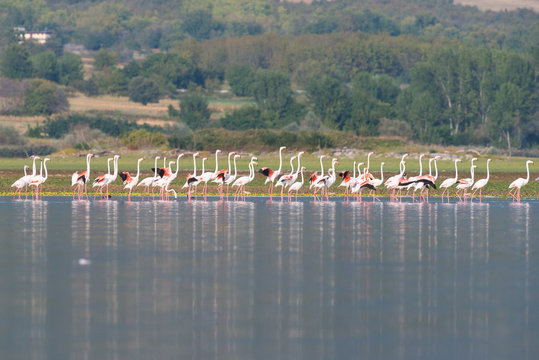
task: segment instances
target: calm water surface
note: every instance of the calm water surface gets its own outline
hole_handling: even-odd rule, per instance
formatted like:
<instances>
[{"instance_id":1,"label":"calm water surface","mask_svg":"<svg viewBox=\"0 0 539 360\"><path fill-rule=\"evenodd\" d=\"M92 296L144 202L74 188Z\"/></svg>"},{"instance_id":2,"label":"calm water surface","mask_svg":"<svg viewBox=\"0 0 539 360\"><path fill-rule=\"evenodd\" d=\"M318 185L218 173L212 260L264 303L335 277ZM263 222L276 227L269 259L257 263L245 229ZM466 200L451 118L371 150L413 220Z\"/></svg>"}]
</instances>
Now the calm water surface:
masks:
<instances>
[{"instance_id":1,"label":"calm water surface","mask_svg":"<svg viewBox=\"0 0 539 360\"><path fill-rule=\"evenodd\" d=\"M345 203L341 201L281 203L259 198L242 203L226 202L129 202L121 200L88 202L53 196L37 202L0 197L0 359L458 359L537 359L539 351L539 201L529 201L519 205L504 201L488 201L478 204Z\"/></svg>"}]
</instances>

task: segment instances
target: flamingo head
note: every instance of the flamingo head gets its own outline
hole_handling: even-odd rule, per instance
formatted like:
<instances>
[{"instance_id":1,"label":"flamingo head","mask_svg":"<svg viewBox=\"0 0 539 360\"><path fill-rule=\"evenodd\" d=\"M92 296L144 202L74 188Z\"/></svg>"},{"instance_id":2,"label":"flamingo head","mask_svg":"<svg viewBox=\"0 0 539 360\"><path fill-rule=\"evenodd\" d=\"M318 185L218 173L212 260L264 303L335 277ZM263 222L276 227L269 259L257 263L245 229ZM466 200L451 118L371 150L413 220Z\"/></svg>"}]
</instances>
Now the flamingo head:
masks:
<instances>
[{"instance_id":1,"label":"flamingo head","mask_svg":"<svg viewBox=\"0 0 539 360\"><path fill-rule=\"evenodd\" d=\"M477 157L476 159L475 157L471 159L472 165L474 161L477 161Z\"/></svg>"},{"instance_id":2,"label":"flamingo head","mask_svg":"<svg viewBox=\"0 0 539 360\"><path fill-rule=\"evenodd\" d=\"M304 151L300 151L302 152L299 152L297 156L299 157L304 154Z\"/></svg>"},{"instance_id":3,"label":"flamingo head","mask_svg":"<svg viewBox=\"0 0 539 360\"><path fill-rule=\"evenodd\" d=\"M287 148L285 147L287 146L281 146L279 150L281 151Z\"/></svg>"},{"instance_id":4,"label":"flamingo head","mask_svg":"<svg viewBox=\"0 0 539 360\"><path fill-rule=\"evenodd\" d=\"M193 154L193 157L199 156L200 154L201 153L197 152Z\"/></svg>"},{"instance_id":5,"label":"flamingo head","mask_svg":"<svg viewBox=\"0 0 539 360\"><path fill-rule=\"evenodd\" d=\"M236 152L232 151L233 152L229 152L228 156L230 156L236 154Z\"/></svg>"},{"instance_id":6,"label":"flamingo head","mask_svg":"<svg viewBox=\"0 0 539 360\"><path fill-rule=\"evenodd\" d=\"M25 170L30 167L27 165L25 165L24 168Z\"/></svg>"},{"instance_id":7,"label":"flamingo head","mask_svg":"<svg viewBox=\"0 0 539 360\"><path fill-rule=\"evenodd\" d=\"M408 153L406 153L402 155L401 162L405 160L404 159L408 156Z\"/></svg>"},{"instance_id":8,"label":"flamingo head","mask_svg":"<svg viewBox=\"0 0 539 360\"><path fill-rule=\"evenodd\" d=\"M455 162L460 162L463 160L459 159L456 159Z\"/></svg>"},{"instance_id":9,"label":"flamingo head","mask_svg":"<svg viewBox=\"0 0 539 360\"><path fill-rule=\"evenodd\" d=\"M487 163L488 163L493 160L491 159L487 159Z\"/></svg>"},{"instance_id":10,"label":"flamingo head","mask_svg":"<svg viewBox=\"0 0 539 360\"><path fill-rule=\"evenodd\" d=\"M297 158L296 154L295 156L292 156L290 160L293 160Z\"/></svg>"},{"instance_id":11,"label":"flamingo head","mask_svg":"<svg viewBox=\"0 0 539 360\"><path fill-rule=\"evenodd\" d=\"M527 163L531 164L535 164L534 163L532 160L528 160Z\"/></svg>"},{"instance_id":12,"label":"flamingo head","mask_svg":"<svg viewBox=\"0 0 539 360\"><path fill-rule=\"evenodd\" d=\"M157 160L161 158L160 156L156 156L155 159Z\"/></svg>"},{"instance_id":13,"label":"flamingo head","mask_svg":"<svg viewBox=\"0 0 539 360\"><path fill-rule=\"evenodd\" d=\"M140 162L144 160L143 156L142 158L140 158L139 157L138 162Z\"/></svg>"},{"instance_id":14,"label":"flamingo head","mask_svg":"<svg viewBox=\"0 0 539 360\"><path fill-rule=\"evenodd\" d=\"M307 170L308 169L304 166L302 166L301 170L302 172Z\"/></svg>"},{"instance_id":15,"label":"flamingo head","mask_svg":"<svg viewBox=\"0 0 539 360\"><path fill-rule=\"evenodd\" d=\"M119 159L120 157L120 155L116 155L115 154L114 159Z\"/></svg>"},{"instance_id":16,"label":"flamingo head","mask_svg":"<svg viewBox=\"0 0 539 360\"><path fill-rule=\"evenodd\" d=\"M233 158L238 158L242 156L238 154L237 154L233 156L235 157Z\"/></svg>"},{"instance_id":17,"label":"flamingo head","mask_svg":"<svg viewBox=\"0 0 539 360\"><path fill-rule=\"evenodd\" d=\"M222 150L218 149L216 150L216 154L222 152Z\"/></svg>"},{"instance_id":18,"label":"flamingo head","mask_svg":"<svg viewBox=\"0 0 539 360\"><path fill-rule=\"evenodd\" d=\"M89 153L87 156L88 159L92 158L94 155L95 154ZM36 157L37 159L41 159L37 156Z\"/></svg>"},{"instance_id":19,"label":"flamingo head","mask_svg":"<svg viewBox=\"0 0 539 360\"><path fill-rule=\"evenodd\" d=\"M177 158L178 159L182 158L184 155L184 153L180 153Z\"/></svg>"},{"instance_id":20,"label":"flamingo head","mask_svg":"<svg viewBox=\"0 0 539 360\"><path fill-rule=\"evenodd\" d=\"M44 160L44 162L52 160L49 158L44 158L43 162Z\"/></svg>"},{"instance_id":21,"label":"flamingo head","mask_svg":"<svg viewBox=\"0 0 539 360\"><path fill-rule=\"evenodd\" d=\"M368 156L370 156L374 154L374 152L372 151L368 153Z\"/></svg>"}]
</instances>

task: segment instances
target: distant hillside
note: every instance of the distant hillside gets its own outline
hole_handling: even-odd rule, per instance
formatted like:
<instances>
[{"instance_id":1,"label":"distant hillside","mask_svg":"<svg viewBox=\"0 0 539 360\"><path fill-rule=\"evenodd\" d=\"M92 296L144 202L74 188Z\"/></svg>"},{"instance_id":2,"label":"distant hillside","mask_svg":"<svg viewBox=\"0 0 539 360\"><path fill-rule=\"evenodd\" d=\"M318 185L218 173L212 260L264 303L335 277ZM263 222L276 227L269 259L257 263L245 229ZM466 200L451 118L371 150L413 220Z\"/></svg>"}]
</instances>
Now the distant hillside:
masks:
<instances>
[{"instance_id":1,"label":"distant hillside","mask_svg":"<svg viewBox=\"0 0 539 360\"><path fill-rule=\"evenodd\" d=\"M535 12L539 12L539 0L455 0L456 4L475 6L482 10L486 10L501 11L506 9L510 11L511 10L515 10L520 8L524 8L534 10Z\"/></svg>"}]
</instances>

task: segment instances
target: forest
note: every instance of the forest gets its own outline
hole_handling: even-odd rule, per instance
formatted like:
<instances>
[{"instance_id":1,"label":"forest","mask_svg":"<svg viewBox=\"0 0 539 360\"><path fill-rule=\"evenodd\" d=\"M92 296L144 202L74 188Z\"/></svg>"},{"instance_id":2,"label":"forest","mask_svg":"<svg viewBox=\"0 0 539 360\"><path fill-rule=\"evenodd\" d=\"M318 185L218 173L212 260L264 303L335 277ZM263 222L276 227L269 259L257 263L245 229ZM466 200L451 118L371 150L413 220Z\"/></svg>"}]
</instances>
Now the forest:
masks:
<instances>
[{"instance_id":1,"label":"forest","mask_svg":"<svg viewBox=\"0 0 539 360\"><path fill-rule=\"evenodd\" d=\"M302 134L312 132L323 138L325 133L347 132L360 136L399 136L423 144L492 146L508 150L537 148L539 143L539 108L537 80L539 72L539 14L527 9L499 12L481 11L474 7L457 5L450 0L322 1L309 4L261 0L152 0L148 1L24 0L0 0L0 114L19 116L46 115L47 123L29 128L25 136L56 137L48 131L58 121L67 127L82 123L80 117L70 114L68 97L74 94L128 96L132 101L146 105L164 99L177 99L178 106L169 106L168 118L178 123L174 132L169 128L123 126L117 135L127 139L128 132L141 131L157 133L172 146L190 146L192 131L221 128L227 131L271 130ZM216 118L208 109L208 100L217 93L249 102ZM34 31L52 34L45 44L24 40L24 34ZM101 114L86 114L88 126L102 130Z\"/></svg>"}]
</instances>

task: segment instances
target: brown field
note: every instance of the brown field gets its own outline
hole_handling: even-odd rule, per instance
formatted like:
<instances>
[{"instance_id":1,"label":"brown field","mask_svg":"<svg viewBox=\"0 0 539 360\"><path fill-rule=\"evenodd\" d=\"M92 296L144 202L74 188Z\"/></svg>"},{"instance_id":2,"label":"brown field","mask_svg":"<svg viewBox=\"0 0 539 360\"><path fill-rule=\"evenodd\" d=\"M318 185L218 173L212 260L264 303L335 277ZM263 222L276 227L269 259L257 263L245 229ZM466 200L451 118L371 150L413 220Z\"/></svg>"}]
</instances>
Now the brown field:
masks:
<instances>
[{"instance_id":1,"label":"brown field","mask_svg":"<svg viewBox=\"0 0 539 360\"><path fill-rule=\"evenodd\" d=\"M475 6L481 10L502 11L506 9L510 11L511 10L515 10L519 8L527 8L537 12L539 12L539 0L455 0L455 4L467 5L471 6Z\"/></svg>"}]
</instances>

